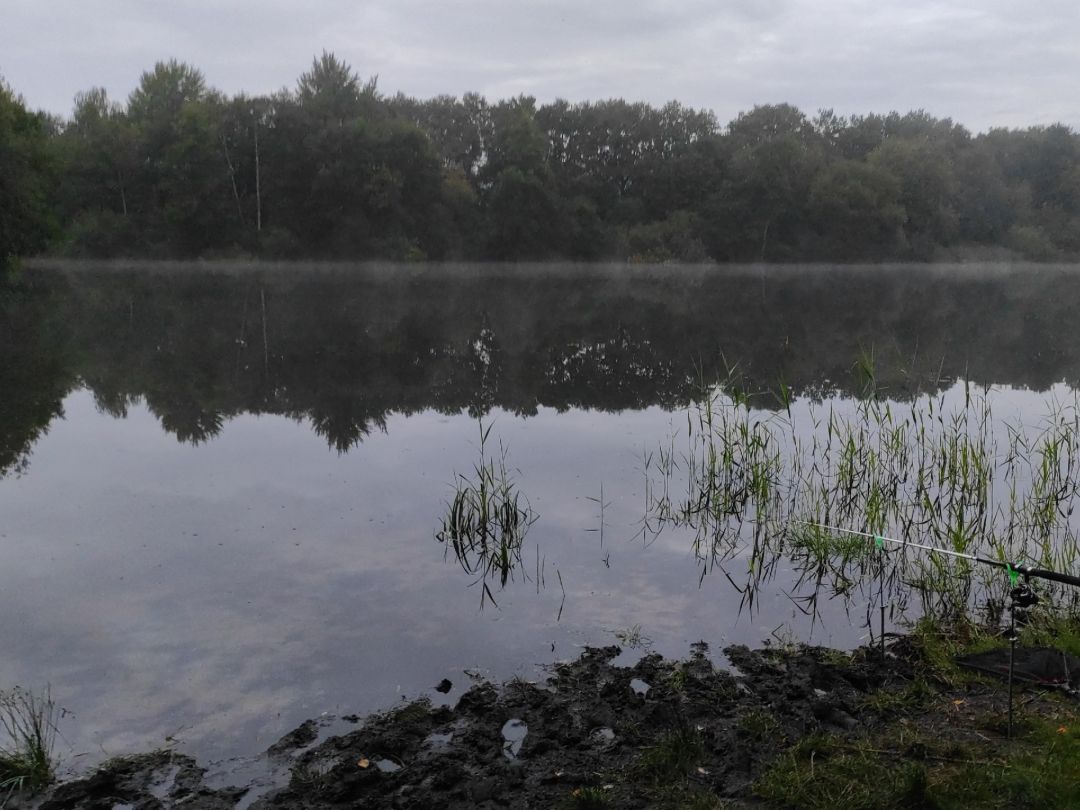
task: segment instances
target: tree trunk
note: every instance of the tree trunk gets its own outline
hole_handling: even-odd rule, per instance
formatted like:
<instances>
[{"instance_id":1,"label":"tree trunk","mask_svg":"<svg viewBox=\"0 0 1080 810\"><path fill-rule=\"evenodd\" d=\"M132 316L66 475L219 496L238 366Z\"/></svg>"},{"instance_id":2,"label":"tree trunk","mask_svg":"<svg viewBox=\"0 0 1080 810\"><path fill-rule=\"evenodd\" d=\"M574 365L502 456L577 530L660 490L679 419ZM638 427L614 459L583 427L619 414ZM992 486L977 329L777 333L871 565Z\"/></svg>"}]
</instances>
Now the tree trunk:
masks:
<instances>
[{"instance_id":1,"label":"tree trunk","mask_svg":"<svg viewBox=\"0 0 1080 810\"><path fill-rule=\"evenodd\" d=\"M227 145L227 140L223 134L221 140L229 172L232 190L237 209L239 220L242 226L244 220L241 202L238 191L234 168Z\"/></svg>"},{"instance_id":2,"label":"tree trunk","mask_svg":"<svg viewBox=\"0 0 1080 810\"><path fill-rule=\"evenodd\" d=\"M255 183L256 191L256 220L257 232L261 232L261 179L259 150L258 139L258 123L256 120L254 128Z\"/></svg>"},{"instance_id":3,"label":"tree trunk","mask_svg":"<svg viewBox=\"0 0 1080 810\"><path fill-rule=\"evenodd\" d=\"M122 173L117 172L117 179L122 205L122 212L126 219L128 215L128 210L125 190Z\"/></svg>"}]
</instances>

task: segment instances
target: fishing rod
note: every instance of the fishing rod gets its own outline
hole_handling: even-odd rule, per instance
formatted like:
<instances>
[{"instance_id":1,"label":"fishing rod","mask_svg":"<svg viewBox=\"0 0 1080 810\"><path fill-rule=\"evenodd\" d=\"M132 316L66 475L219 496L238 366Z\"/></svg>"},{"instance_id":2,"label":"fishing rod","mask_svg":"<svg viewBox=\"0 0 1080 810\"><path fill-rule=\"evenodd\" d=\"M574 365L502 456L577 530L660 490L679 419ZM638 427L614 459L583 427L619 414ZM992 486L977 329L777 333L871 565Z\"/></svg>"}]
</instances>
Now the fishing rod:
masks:
<instances>
[{"instance_id":1,"label":"fishing rod","mask_svg":"<svg viewBox=\"0 0 1080 810\"><path fill-rule=\"evenodd\" d=\"M916 548L927 552L971 561L1004 569L1010 577L1010 624L1008 640L1010 644L1008 675L1008 738L1012 738L1013 726L1013 692L1015 649L1018 638L1016 631L1016 610L1029 608L1038 603L1039 598L1027 585L1028 578L1034 577L1080 588L1080 577L1040 568L1036 568L1019 562L1013 563L906 540L899 540L881 535L808 521L799 521L807 525L828 531L864 537L873 540L879 549L883 549L886 542L906 548ZM884 568L882 568L881 613L881 627L880 634L882 655L884 655L884 621L885 615L884 592ZM1020 576L1024 577L1025 583L1017 583Z\"/></svg>"},{"instance_id":2,"label":"fishing rod","mask_svg":"<svg viewBox=\"0 0 1080 810\"><path fill-rule=\"evenodd\" d=\"M1009 574L1011 582L1015 585L1018 576L1038 578L1057 582L1075 587L1080 587L1080 577L1045 569L1033 567L1020 562L1012 563L999 560L930 545L917 543L907 540L900 540L881 535L808 521L801 521L805 524L829 531L844 533L864 537L875 541L879 545L886 542L904 547L920 549L931 553L969 560L1003 569Z\"/></svg>"}]
</instances>

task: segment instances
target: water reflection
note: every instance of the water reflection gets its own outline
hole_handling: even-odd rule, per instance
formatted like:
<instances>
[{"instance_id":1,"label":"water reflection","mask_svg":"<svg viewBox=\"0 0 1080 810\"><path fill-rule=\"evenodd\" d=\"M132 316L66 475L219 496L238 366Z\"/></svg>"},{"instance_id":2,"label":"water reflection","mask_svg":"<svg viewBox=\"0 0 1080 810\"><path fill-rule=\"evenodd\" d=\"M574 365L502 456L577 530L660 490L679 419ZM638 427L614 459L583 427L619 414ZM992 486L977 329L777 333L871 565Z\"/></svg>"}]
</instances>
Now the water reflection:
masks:
<instances>
[{"instance_id":1,"label":"water reflection","mask_svg":"<svg viewBox=\"0 0 1080 810\"><path fill-rule=\"evenodd\" d=\"M739 609L753 610L755 596L781 572L794 578L787 596L806 614L814 617L821 596L866 602L905 601L911 591L919 596L921 614L948 620L969 616L982 602L1002 604L1013 583L997 569L972 565L969 560L901 548L893 554L863 537L835 533L829 525L934 546L952 552L1067 572L1075 569L1080 552L1076 514L1080 490L1080 398L1056 395L1019 418L996 414L998 392L961 382L939 395L924 395L903 403L880 396L871 372L861 398L819 406L812 402L789 403L778 413L752 408L749 399L729 383L707 390L689 413L683 451L674 451L674 442L657 450L649 492L648 530L657 534L669 526L690 528L702 578L717 567L743 596ZM1080 605L1077 589L1043 582L1038 586L1064 609ZM735 579L741 563L743 581Z\"/></svg>"},{"instance_id":2,"label":"water reflection","mask_svg":"<svg viewBox=\"0 0 1080 810\"><path fill-rule=\"evenodd\" d=\"M478 667L502 679L577 653L583 643L610 643L612 629L630 628L664 655L684 655L690 642L757 644L782 624L800 637L850 647L866 639L862 621L919 569L792 532L784 515L825 517L801 506L782 485L789 444L772 447L765 434L857 408L863 385L853 367L861 349L875 354L875 384L895 414L932 394L956 404L955 377L995 384L995 417L1041 418L1043 398L1022 390L1080 377L1068 300L1080 290L1080 275L1053 268L949 276L934 270L741 269L720 271L557 268L541 277L533 268L389 268L320 272L296 268L227 274L180 267L165 271L34 270L3 291L0 319L0 636L0 683L52 683L60 704L78 711L77 750L114 753L158 746L177 731L200 754L254 753L300 721L323 711L379 709ZM431 540L456 495L446 484L459 472L476 488L477 418L507 445L529 543L493 569L498 609L479 612L477 590L462 586L490 568L465 542L465 563ZM727 464L719 442L712 463L684 409L731 365L743 371L739 411L720 418L746 438L738 466ZM645 507L667 497L666 516L680 514L684 495L691 521L663 527ZM862 519L867 499L831 507L830 520ZM687 480L659 472L666 465L697 453ZM707 478L724 483L703 496L686 483ZM828 474L835 480L844 454L834 448ZM803 450L825 451L799 428ZM1057 458L1080 457L1067 442ZM1023 456L1042 459L1036 443Z\"/></svg>"},{"instance_id":3,"label":"water reflection","mask_svg":"<svg viewBox=\"0 0 1080 810\"><path fill-rule=\"evenodd\" d=\"M940 377L1044 390L1055 382L1080 380L1080 356L1069 304L1080 292L1080 272L1056 267L990 268L752 268L713 270L677 268L402 267L315 269L210 270L183 266L105 270L39 267L3 290L0 380L5 418L0 426L0 471L25 467L27 450L58 412L63 395L86 384L103 412L121 416L132 402L145 401L165 429L184 442L208 442L238 413L274 413L307 420L332 448L345 452L385 426L388 414L432 410L481 416L495 407L526 416L541 407L613 410L684 406L702 381L723 377L725 357L737 361L759 403L777 405L772 391L818 397L858 391L851 367L860 347L876 350L880 388L903 400Z\"/></svg>"},{"instance_id":4,"label":"water reflection","mask_svg":"<svg viewBox=\"0 0 1080 810\"><path fill-rule=\"evenodd\" d=\"M5 283L0 275L0 476L26 473L34 443L46 433L53 420L62 417L64 397L78 384L71 344L62 329L58 329L48 300L36 295L30 285Z\"/></svg>"}]
</instances>

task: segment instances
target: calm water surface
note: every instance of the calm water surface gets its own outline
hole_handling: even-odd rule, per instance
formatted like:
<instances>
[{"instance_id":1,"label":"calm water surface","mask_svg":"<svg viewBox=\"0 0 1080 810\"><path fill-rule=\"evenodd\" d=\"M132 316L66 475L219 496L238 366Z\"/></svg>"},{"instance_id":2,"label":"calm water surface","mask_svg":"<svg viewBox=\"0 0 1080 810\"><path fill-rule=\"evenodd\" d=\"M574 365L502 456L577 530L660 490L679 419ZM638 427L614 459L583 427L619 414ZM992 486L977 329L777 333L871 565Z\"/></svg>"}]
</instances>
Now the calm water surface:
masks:
<instances>
[{"instance_id":1,"label":"calm water surface","mask_svg":"<svg viewBox=\"0 0 1080 810\"><path fill-rule=\"evenodd\" d=\"M850 648L868 633L860 598L822 600L815 616L799 610L783 570L747 611L723 570L703 571L685 532L644 533L646 457L686 431L686 409L698 389L737 363L760 409L780 407L767 391L790 385L796 411L851 404L854 358L872 350L888 395L902 402L920 391L954 392L958 378L991 387L1007 413L1038 418L1048 397L1068 398L1080 375L1080 349L1072 323L1080 280L1074 268L572 268L506 267L224 268L181 266L117 268L38 266L2 292L0 316L0 684L44 685L72 715L64 719L65 755L77 762L178 742L183 749L208 758L253 754L309 716L372 711L421 694L452 701L470 684L466 671L498 679L540 676L544 667L634 629L654 651L680 657L700 638L713 646L791 637ZM539 516L525 539L523 567L481 609L481 588L435 538L457 475L478 463L481 424L503 447L517 486ZM738 582L747 563L737 555L724 566ZM431 690L444 677L455 685L446 699Z\"/></svg>"}]
</instances>

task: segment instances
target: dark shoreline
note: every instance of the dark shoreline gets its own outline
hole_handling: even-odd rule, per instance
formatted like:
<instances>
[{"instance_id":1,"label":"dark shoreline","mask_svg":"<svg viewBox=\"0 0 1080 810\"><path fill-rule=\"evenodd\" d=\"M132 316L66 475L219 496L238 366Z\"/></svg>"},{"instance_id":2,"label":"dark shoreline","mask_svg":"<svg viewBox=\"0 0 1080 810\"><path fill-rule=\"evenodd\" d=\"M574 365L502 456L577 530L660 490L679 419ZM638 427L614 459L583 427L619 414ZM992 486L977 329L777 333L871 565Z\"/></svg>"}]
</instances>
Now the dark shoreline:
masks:
<instances>
[{"instance_id":1,"label":"dark shoreline","mask_svg":"<svg viewBox=\"0 0 1080 810\"><path fill-rule=\"evenodd\" d=\"M883 774L853 783L850 806L930 806L972 778L948 762L975 766L1027 755L1041 745L1040 728L1059 723L1062 736L1077 707L1049 693L1019 700L1019 737L1009 742L1004 735L1005 685L1001 681L947 671L932 647L915 635L896 639L883 660L875 647L849 653L805 646L753 650L737 645L723 650L735 669L724 671L711 664L704 644L694 645L687 660L673 662L650 653L630 668L612 665L621 648L586 649L578 660L558 666L544 685L515 679L499 688L483 682L465 692L454 708L432 706L425 698L366 719L353 731L320 741L317 721L308 721L269 748L263 759L280 780L221 787L191 757L168 751L112 760L90 775L56 786L30 805L45 810L185 807L203 810L317 808L818 807L832 769L856 763ZM906 794L922 790L923 800Z\"/></svg>"}]
</instances>

